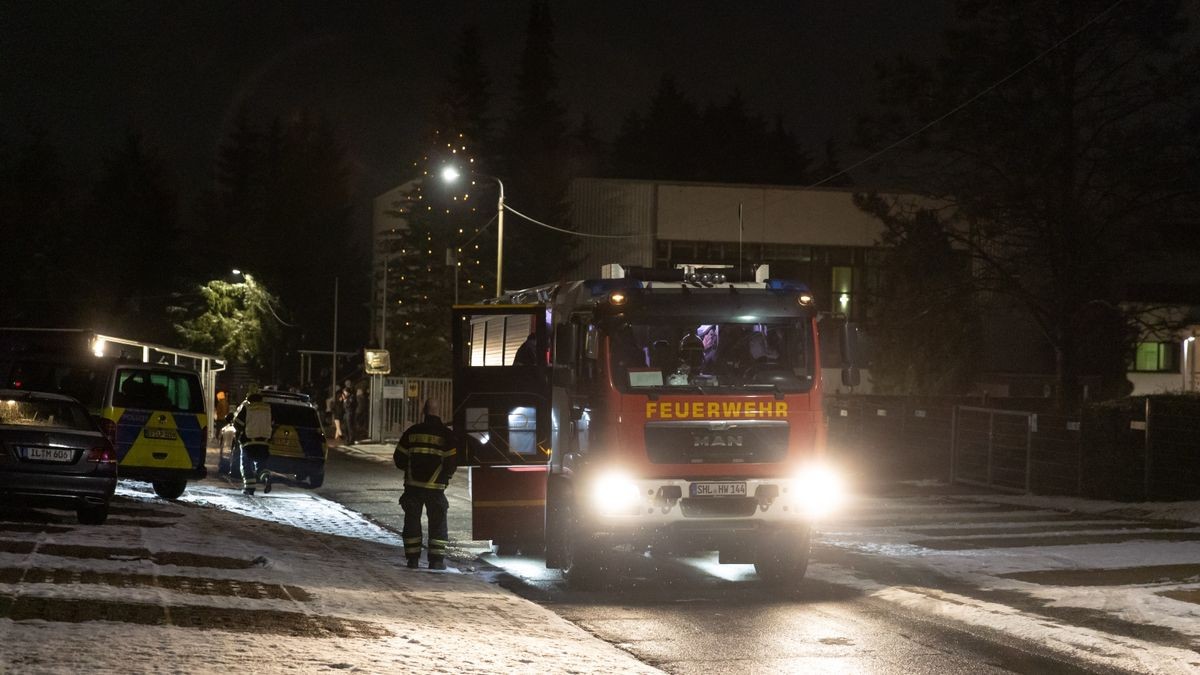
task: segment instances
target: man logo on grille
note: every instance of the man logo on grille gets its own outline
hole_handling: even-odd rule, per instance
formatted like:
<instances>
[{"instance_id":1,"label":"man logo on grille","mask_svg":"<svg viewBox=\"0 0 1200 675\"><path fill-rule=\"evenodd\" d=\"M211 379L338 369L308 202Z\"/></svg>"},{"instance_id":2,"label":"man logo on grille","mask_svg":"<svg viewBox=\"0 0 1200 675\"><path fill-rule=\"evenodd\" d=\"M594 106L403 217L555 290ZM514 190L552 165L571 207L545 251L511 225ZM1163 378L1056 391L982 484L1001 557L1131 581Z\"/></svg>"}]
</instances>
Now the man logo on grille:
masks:
<instances>
[{"instance_id":1,"label":"man logo on grille","mask_svg":"<svg viewBox=\"0 0 1200 675\"><path fill-rule=\"evenodd\" d=\"M743 447L743 436L739 434L738 435L722 434L710 434L706 435L693 435L693 447Z\"/></svg>"}]
</instances>

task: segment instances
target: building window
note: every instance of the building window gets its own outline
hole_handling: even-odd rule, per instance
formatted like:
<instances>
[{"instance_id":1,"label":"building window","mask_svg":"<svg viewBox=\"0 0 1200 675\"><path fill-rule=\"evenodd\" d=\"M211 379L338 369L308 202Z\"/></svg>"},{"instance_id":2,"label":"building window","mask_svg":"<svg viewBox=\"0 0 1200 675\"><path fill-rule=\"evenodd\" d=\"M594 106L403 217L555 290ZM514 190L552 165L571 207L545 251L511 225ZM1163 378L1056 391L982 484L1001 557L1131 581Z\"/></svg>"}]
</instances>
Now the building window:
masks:
<instances>
[{"instance_id":1,"label":"building window","mask_svg":"<svg viewBox=\"0 0 1200 675\"><path fill-rule=\"evenodd\" d=\"M1174 373L1179 372L1179 360L1180 344L1172 342L1145 342L1137 344L1132 370L1136 372L1169 372Z\"/></svg>"},{"instance_id":2,"label":"building window","mask_svg":"<svg viewBox=\"0 0 1200 675\"><path fill-rule=\"evenodd\" d=\"M836 266L831 268L832 274L832 307L834 313L850 316L853 296L853 267Z\"/></svg>"}]
</instances>

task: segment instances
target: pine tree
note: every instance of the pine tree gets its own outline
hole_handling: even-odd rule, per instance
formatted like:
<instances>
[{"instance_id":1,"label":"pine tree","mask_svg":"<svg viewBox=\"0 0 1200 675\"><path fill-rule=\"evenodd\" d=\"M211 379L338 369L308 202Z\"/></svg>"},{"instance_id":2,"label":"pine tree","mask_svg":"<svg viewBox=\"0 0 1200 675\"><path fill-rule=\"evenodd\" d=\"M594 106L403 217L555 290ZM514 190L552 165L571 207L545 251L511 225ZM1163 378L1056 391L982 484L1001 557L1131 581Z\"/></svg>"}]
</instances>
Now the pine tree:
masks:
<instances>
[{"instance_id":1,"label":"pine tree","mask_svg":"<svg viewBox=\"0 0 1200 675\"><path fill-rule=\"evenodd\" d=\"M1117 380L1124 372L1087 372L1079 346L1096 335L1080 335L1081 320L1096 304L1113 307L1121 277L1131 272L1132 251L1150 223L1170 221L1194 206L1196 128L1188 125L1200 87L1191 67L1195 54L1181 52L1186 25L1176 0L1114 4L1105 0L1055 1L958 0L956 25L947 35L944 54L932 67L904 60L882 70L884 114L861 124L869 149L890 148L888 172L945 206L944 233L973 255L976 286L990 301L1007 303L1029 319L1054 355L1059 403L1064 410L1074 409L1081 395L1081 373ZM1104 358L1104 369L1112 370L1119 359Z\"/></svg>"},{"instance_id":2,"label":"pine tree","mask_svg":"<svg viewBox=\"0 0 1200 675\"><path fill-rule=\"evenodd\" d=\"M7 259L21 262L9 268L0 309L0 319L7 325L78 326L81 295L97 278L91 253L95 241L81 214L84 208L67 178L61 154L42 129L31 129L18 142L0 144L0 213L4 213L5 227L4 247ZM90 271L82 275L60 274L62 269Z\"/></svg>"},{"instance_id":3,"label":"pine tree","mask_svg":"<svg viewBox=\"0 0 1200 675\"><path fill-rule=\"evenodd\" d=\"M160 340L169 335L167 326L159 322L170 291L179 280L176 276L185 263L186 252L181 249L178 233L178 196L167 179L162 160L138 132L130 132L104 162L103 174L95 187L91 219L94 229L97 273L106 282L93 288L92 316L87 317L88 323L98 326L109 326L153 340Z\"/></svg>"},{"instance_id":4,"label":"pine tree","mask_svg":"<svg viewBox=\"0 0 1200 675\"><path fill-rule=\"evenodd\" d=\"M394 371L416 376L447 376L450 371L450 307L457 301L467 302L490 296L493 280L490 262L495 260L494 181L487 177L486 142L490 137L488 76L481 60L477 29L465 29L447 86L435 107L434 124L425 141L427 152L412 166L418 177L408 194L389 211L396 221L387 239L380 243L387 263L387 347L391 350ZM442 180L442 171L451 166L461 174L455 183L448 185Z\"/></svg>"},{"instance_id":5,"label":"pine tree","mask_svg":"<svg viewBox=\"0 0 1200 675\"><path fill-rule=\"evenodd\" d=\"M644 116L634 110L626 117L613 143L609 173L619 177L644 179L787 184L803 184L808 178L811 159L777 115L770 130L761 116L748 112L743 97L736 91L720 104L708 104L702 113L695 103L680 90L671 76L663 76Z\"/></svg>"},{"instance_id":6,"label":"pine tree","mask_svg":"<svg viewBox=\"0 0 1200 675\"><path fill-rule=\"evenodd\" d=\"M566 197L569 183L566 111L557 98L556 53L554 47L553 24L547 0L532 0L525 44L518 73L514 109L505 130L503 168L507 204L531 217L551 225L568 229ZM566 236L510 216L506 221L505 244L505 285L507 289L521 288L552 281L568 267L574 241Z\"/></svg>"},{"instance_id":7,"label":"pine tree","mask_svg":"<svg viewBox=\"0 0 1200 675\"><path fill-rule=\"evenodd\" d=\"M208 267L201 279L224 278L233 267L249 271L259 282L273 289L290 313L282 318L292 325L282 332L278 355L298 347L325 348L332 343L331 320L335 276L340 288L340 348L365 343L365 305L345 302L347 298L367 296L369 275L364 273L365 241L354 217L353 173L344 148L332 124L320 114L302 110L260 127L243 110L219 148L212 190L206 195L203 216L207 222L211 255L205 258Z\"/></svg>"}]
</instances>

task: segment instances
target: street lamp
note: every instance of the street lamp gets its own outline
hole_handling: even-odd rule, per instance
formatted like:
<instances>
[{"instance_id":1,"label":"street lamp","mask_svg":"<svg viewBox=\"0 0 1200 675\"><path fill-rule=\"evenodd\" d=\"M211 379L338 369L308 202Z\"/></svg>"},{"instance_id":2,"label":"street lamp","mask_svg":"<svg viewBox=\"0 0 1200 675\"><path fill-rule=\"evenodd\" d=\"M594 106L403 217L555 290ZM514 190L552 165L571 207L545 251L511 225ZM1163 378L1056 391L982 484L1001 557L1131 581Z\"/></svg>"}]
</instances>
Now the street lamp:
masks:
<instances>
[{"instance_id":1,"label":"street lamp","mask_svg":"<svg viewBox=\"0 0 1200 675\"><path fill-rule=\"evenodd\" d=\"M498 228L497 241L496 286L496 297L500 297L503 292L503 281L502 277L503 267L503 244L504 222L504 184L498 177L476 172L471 174L497 181L499 192L497 204L497 224ZM454 183L461 175L458 169L453 166L447 166L442 171L443 182Z\"/></svg>"}]
</instances>

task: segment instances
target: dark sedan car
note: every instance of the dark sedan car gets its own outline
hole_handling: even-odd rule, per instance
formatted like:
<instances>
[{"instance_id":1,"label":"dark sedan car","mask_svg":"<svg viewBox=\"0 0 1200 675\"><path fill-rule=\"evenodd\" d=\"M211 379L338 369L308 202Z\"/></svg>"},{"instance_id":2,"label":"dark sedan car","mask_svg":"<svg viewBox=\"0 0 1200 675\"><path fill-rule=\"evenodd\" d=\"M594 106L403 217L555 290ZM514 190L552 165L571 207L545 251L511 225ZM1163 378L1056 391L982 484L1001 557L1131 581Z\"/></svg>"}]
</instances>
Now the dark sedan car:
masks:
<instances>
[{"instance_id":1,"label":"dark sedan car","mask_svg":"<svg viewBox=\"0 0 1200 675\"><path fill-rule=\"evenodd\" d=\"M105 522L117 479L117 459L112 443L99 430L83 406L69 397L52 394L0 389L0 494L6 504L19 500L38 502L63 502L75 505L80 524L98 524Z\"/></svg>"}]
</instances>

